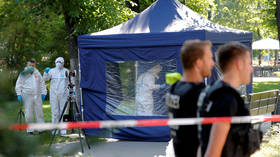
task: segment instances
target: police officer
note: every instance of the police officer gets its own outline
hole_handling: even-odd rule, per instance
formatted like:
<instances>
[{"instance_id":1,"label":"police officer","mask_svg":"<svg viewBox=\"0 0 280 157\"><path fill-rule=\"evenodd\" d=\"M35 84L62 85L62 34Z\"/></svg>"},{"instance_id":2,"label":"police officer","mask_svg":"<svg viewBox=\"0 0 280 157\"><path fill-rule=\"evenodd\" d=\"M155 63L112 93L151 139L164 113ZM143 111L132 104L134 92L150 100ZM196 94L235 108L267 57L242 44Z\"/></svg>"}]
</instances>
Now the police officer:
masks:
<instances>
[{"instance_id":1,"label":"police officer","mask_svg":"<svg viewBox=\"0 0 280 157\"><path fill-rule=\"evenodd\" d=\"M204 77L209 77L214 64L211 48L212 45L210 41L191 40L184 43L180 53L181 62L183 66L183 76L181 80L172 85L170 92L166 96L166 101L168 106L169 114L168 112L169 118L183 118L196 117L197 107L197 101L200 91L206 86L202 82ZM193 125L194 126L177 126L171 127L171 136L173 140L173 144L176 157L196 157L199 144L197 130L197 126Z\"/></svg>"},{"instance_id":2,"label":"police officer","mask_svg":"<svg viewBox=\"0 0 280 157\"><path fill-rule=\"evenodd\" d=\"M215 82L213 86L208 90L213 91L209 96L209 101L211 101L211 107L209 107L207 111L202 112L202 116L217 117L245 116L247 116L250 114L239 94L236 90L240 85L245 84L249 84L251 80L251 74L253 70L251 63L250 49L244 45L238 42L230 42L220 47L217 52L217 56L218 64L223 74L222 80ZM242 149L239 148L237 152L232 150L233 145L233 140L238 142L238 138L233 139L227 137L234 137L230 135L232 135L235 128L240 127L237 125L232 125L229 123L214 123L211 128L211 125L207 125L203 126L202 133L202 155L205 155L205 157L217 157L221 156L226 157L242 157L249 152L242 152Z\"/></svg>"}]
</instances>

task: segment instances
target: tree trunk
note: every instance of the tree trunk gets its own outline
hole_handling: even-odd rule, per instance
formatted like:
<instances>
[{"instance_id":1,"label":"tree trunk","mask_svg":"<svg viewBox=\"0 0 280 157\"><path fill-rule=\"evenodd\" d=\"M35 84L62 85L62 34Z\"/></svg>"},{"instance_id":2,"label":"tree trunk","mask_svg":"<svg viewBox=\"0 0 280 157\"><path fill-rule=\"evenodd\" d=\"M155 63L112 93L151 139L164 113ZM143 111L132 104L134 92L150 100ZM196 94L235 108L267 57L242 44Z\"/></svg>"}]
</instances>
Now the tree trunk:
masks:
<instances>
[{"instance_id":1,"label":"tree trunk","mask_svg":"<svg viewBox=\"0 0 280 157\"><path fill-rule=\"evenodd\" d=\"M74 25L75 25L74 21L76 20L71 19L71 18L68 13L64 11L65 25L67 34L69 58L70 58L70 71L75 71L75 75L76 74L74 78L75 85L76 101L78 105L79 108L81 103L80 86L80 82L79 77L80 79L79 68L78 53L77 40L77 36L73 36L72 34L74 30Z\"/></svg>"},{"instance_id":2,"label":"tree trunk","mask_svg":"<svg viewBox=\"0 0 280 157\"><path fill-rule=\"evenodd\" d=\"M277 27L278 33L278 40L280 40L280 0L276 0L276 14L275 12L276 16ZM275 58L276 60L277 58L275 65L277 66L278 65L278 50L276 50L277 52L274 53L277 55Z\"/></svg>"},{"instance_id":3,"label":"tree trunk","mask_svg":"<svg viewBox=\"0 0 280 157\"><path fill-rule=\"evenodd\" d=\"M278 56L278 50L275 50L275 61L274 66L277 66L278 64L279 57Z\"/></svg>"},{"instance_id":4,"label":"tree trunk","mask_svg":"<svg viewBox=\"0 0 280 157\"><path fill-rule=\"evenodd\" d=\"M276 0L276 14L275 12L276 16L277 27L278 33L278 41L280 38L280 0Z\"/></svg>"},{"instance_id":5,"label":"tree trunk","mask_svg":"<svg viewBox=\"0 0 280 157\"><path fill-rule=\"evenodd\" d=\"M258 61L259 67L261 65L262 61L261 62L262 55L260 53L258 56Z\"/></svg>"},{"instance_id":6,"label":"tree trunk","mask_svg":"<svg viewBox=\"0 0 280 157\"><path fill-rule=\"evenodd\" d=\"M208 12L208 18L206 19L211 20L212 18L212 5L209 5Z\"/></svg>"}]
</instances>

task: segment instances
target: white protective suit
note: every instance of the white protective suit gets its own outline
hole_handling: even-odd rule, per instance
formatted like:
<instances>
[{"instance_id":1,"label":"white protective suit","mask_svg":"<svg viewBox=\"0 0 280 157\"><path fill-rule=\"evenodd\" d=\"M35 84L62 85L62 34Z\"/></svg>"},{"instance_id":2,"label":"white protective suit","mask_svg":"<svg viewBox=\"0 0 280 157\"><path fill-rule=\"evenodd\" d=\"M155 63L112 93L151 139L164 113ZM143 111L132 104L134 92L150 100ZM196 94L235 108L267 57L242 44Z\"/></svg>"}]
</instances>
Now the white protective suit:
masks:
<instances>
[{"instance_id":1,"label":"white protective suit","mask_svg":"<svg viewBox=\"0 0 280 157\"><path fill-rule=\"evenodd\" d=\"M162 67L158 64L150 69L146 72L140 75L136 83L136 99L135 97L136 103L136 115L153 115L154 102L153 99L153 91L156 90L160 89L160 85L156 85L155 82L156 78L158 78L159 73L162 69Z\"/></svg>"},{"instance_id":2,"label":"white protective suit","mask_svg":"<svg viewBox=\"0 0 280 157\"><path fill-rule=\"evenodd\" d=\"M50 102L52 114L52 123L58 123L60 117L64 106L67 100L69 94L68 87L68 83L69 81L65 73L69 74L69 70L63 67L64 63L64 59L62 57L58 57L55 61L56 65L56 67L51 69L50 70L47 74L46 71L43 76L44 80L46 81L51 80L50 83ZM65 134L66 132L66 130L61 130L61 134ZM61 62L61 64L58 64L58 62Z\"/></svg>"},{"instance_id":3,"label":"white protective suit","mask_svg":"<svg viewBox=\"0 0 280 157\"><path fill-rule=\"evenodd\" d=\"M26 123L30 123L33 122L33 112L35 112L36 121L39 123L44 123L44 120L42 108L42 101L41 94L42 94L46 95L47 93L46 87L43 79L41 75L37 69L34 69L34 71L32 74L28 74L26 75L20 74L17 80L15 89L17 94L17 95L21 95L25 110L25 117ZM27 132L33 132L33 130L27 128Z\"/></svg>"}]
</instances>

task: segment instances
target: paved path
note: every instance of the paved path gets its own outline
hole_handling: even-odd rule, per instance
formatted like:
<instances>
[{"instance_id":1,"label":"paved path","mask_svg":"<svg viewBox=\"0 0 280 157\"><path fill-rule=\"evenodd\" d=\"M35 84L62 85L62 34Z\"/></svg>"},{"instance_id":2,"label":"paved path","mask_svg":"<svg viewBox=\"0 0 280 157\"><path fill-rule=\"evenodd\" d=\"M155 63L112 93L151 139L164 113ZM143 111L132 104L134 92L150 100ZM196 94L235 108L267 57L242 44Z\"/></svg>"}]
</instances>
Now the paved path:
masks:
<instances>
[{"instance_id":1,"label":"paved path","mask_svg":"<svg viewBox=\"0 0 280 157\"><path fill-rule=\"evenodd\" d=\"M88 148L84 141L83 140L83 145L85 150L84 154L80 156L101 157L153 157L161 155L165 155L165 150L168 143L169 142L142 142L122 141L113 140L111 141L106 141L92 145L91 143L91 149L88 149ZM52 146L54 150L55 154L59 155L60 156L73 156L74 154L78 154L78 152L81 152L81 147L79 141L75 141L77 142L70 142L58 144L55 144Z\"/></svg>"},{"instance_id":2,"label":"paved path","mask_svg":"<svg viewBox=\"0 0 280 157\"><path fill-rule=\"evenodd\" d=\"M280 81L280 78L278 77L253 77L253 82L262 82L275 81Z\"/></svg>"}]
</instances>

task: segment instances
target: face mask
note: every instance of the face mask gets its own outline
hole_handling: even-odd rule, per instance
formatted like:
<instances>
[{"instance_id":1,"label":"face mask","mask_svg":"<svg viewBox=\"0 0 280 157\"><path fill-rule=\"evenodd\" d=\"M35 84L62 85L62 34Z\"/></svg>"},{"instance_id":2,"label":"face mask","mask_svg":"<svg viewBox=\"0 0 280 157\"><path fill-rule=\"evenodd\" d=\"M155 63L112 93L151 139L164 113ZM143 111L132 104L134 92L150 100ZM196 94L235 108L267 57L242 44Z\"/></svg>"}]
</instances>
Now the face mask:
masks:
<instances>
[{"instance_id":1,"label":"face mask","mask_svg":"<svg viewBox=\"0 0 280 157\"><path fill-rule=\"evenodd\" d=\"M22 73L23 75L32 74L34 72L34 68L32 66L28 66L26 67L25 67L23 72Z\"/></svg>"},{"instance_id":2,"label":"face mask","mask_svg":"<svg viewBox=\"0 0 280 157\"><path fill-rule=\"evenodd\" d=\"M62 69L63 68L63 64L59 63L56 63L56 67L59 69Z\"/></svg>"}]
</instances>

